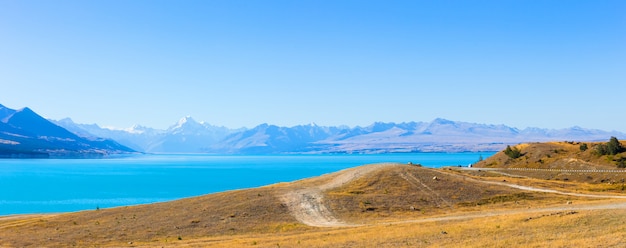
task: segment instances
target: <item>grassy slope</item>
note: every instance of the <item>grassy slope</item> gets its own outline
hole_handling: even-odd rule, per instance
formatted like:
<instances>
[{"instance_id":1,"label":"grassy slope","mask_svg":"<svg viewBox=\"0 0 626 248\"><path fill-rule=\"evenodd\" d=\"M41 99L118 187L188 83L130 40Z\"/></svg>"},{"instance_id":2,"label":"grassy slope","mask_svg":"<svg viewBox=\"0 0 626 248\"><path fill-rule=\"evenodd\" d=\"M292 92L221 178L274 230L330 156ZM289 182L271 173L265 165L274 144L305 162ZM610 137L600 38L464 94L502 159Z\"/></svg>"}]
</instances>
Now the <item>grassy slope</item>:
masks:
<instances>
[{"instance_id":1,"label":"grassy slope","mask_svg":"<svg viewBox=\"0 0 626 248\"><path fill-rule=\"evenodd\" d=\"M227 192L163 203L45 216L0 219L0 247L68 247L131 246L159 247L183 246L198 247L213 246L236 247L291 247L295 246L324 247L336 246L351 247L452 246L522 246L553 247L589 245L592 240L602 242L595 246L613 246L626 239L626 210L587 210L581 211L511 212L505 215L487 217L418 222L424 218L501 211L521 211L549 206L563 206L569 201L579 204L586 202L604 202L609 200L588 199L544 193L529 192L466 180L465 176L487 180L513 182L567 190L570 186L577 191L594 190L586 183L526 178L511 178L496 174L470 174L442 169L429 169L405 165L398 165L368 174L340 187L325 192L326 201L337 217L347 222L367 224L359 227L325 228L310 227L297 222L279 198L281 194L292 189L316 185L331 179L335 174L288 183L252 189ZM596 168L614 168L606 158L596 158L576 151L579 146L563 143L521 145L525 157L512 162L497 154L477 166L524 166L541 168L560 165L558 161L573 158L584 161L579 164L560 163L571 167L590 166ZM543 163L535 161L547 158ZM399 223L407 220L415 223Z\"/></svg>"},{"instance_id":2,"label":"grassy slope","mask_svg":"<svg viewBox=\"0 0 626 248\"><path fill-rule=\"evenodd\" d=\"M528 193L515 189L466 181L461 177L438 170L407 166L399 166L364 176L346 185L329 191L327 196L330 206L339 217L353 223L386 222L451 213L463 210L467 211L483 202L487 202L491 199L497 198L500 200L491 200L500 203L508 203L540 196L536 194Z\"/></svg>"},{"instance_id":3,"label":"grassy slope","mask_svg":"<svg viewBox=\"0 0 626 248\"><path fill-rule=\"evenodd\" d=\"M24 224L2 228L3 224L0 221L0 231L2 235L0 246L5 246L9 244L17 246L30 245L38 246L43 245L64 247L76 245L82 247L88 244L100 245L125 244L129 242L164 242L178 240L178 237L185 238L212 235L229 235L254 232L265 233L281 230L284 225L305 230L309 227L299 225L286 209L274 195L272 187L228 192L163 203L89 211L65 214L48 217L39 217L32 221Z\"/></svg>"},{"instance_id":4,"label":"grassy slope","mask_svg":"<svg viewBox=\"0 0 626 248\"><path fill-rule=\"evenodd\" d=\"M584 143L576 142L548 142L546 143L535 143L521 144L513 147L520 149L523 156L517 159L511 159L502 152L498 153L486 160L480 162L475 165L478 167L491 167L514 168L547 168L570 169L617 169L617 162L621 157L626 158L626 152L615 155L606 155L600 156L595 153L593 146L601 143L594 143L586 142L589 148L585 151L581 151L580 145ZM623 142L622 146L626 146Z\"/></svg>"},{"instance_id":5,"label":"grassy slope","mask_svg":"<svg viewBox=\"0 0 626 248\"><path fill-rule=\"evenodd\" d=\"M626 210L603 210L599 211L561 212L550 212L538 214L519 214L455 221L444 221L420 223L390 224L361 227L319 230L295 234L287 233L279 235L242 235L227 237L209 237L182 244L187 247L200 247L208 245L216 247L622 247L625 239L626 227Z\"/></svg>"},{"instance_id":6,"label":"grassy slope","mask_svg":"<svg viewBox=\"0 0 626 248\"><path fill-rule=\"evenodd\" d=\"M593 146L600 143L586 143L589 148L585 151L579 150L582 143L576 142L550 142L546 143L539 143L521 144L514 147L521 150L522 154L521 158L513 159L510 158L502 152L500 152L485 160L477 163L474 167L485 168L527 168L550 169L591 170L625 170L617 166L619 160L623 158L626 159L626 152L615 155L606 155L600 156L594 151ZM583 173L561 172L556 171L552 172L546 170L537 172L524 172L516 171L510 172L516 175L525 176L547 180L572 181L593 184L605 183L621 187L622 180L626 178L626 173Z\"/></svg>"}]
</instances>

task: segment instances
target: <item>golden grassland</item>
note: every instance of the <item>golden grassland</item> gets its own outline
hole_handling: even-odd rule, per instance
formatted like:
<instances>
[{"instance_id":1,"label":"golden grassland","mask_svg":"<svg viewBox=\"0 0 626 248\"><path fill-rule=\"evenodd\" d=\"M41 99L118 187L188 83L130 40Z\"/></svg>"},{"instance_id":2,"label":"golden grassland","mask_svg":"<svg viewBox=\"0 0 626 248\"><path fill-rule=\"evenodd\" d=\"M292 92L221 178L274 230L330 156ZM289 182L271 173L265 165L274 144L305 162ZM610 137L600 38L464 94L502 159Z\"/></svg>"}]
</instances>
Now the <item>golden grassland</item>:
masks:
<instances>
[{"instance_id":1,"label":"golden grassland","mask_svg":"<svg viewBox=\"0 0 626 248\"><path fill-rule=\"evenodd\" d=\"M623 247L626 239L626 210L616 210L586 211L565 211L523 214L513 214L502 216L455 221L436 221L420 223L389 224L350 228L317 229L305 232L293 232L276 235L243 235L202 238L187 242L181 242L177 244L184 247L199 247L207 245L218 247Z\"/></svg>"},{"instance_id":2,"label":"golden grassland","mask_svg":"<svg viewBox=\"0 0 626 248\"><path fill-rule=\"evenodd\" d=\"M598 155L593 147L601 143L583 142L547 142L545 143L534 143L522 144L512 147L520 149L522 156L516 159L511 159L502 152L498 153L486 160L478 162L475 166L488 168L492 167L507 168L538 168L549 169L553 168L564 169L576 169L580 170L589 169L616 169L618 163L622 158L626 159L626 152L614 155ZM583 151L579 148L582 144L586 144L589 148ZM622 146L625 146L622 141Z\"/></svg>"},{"instance_id":3,"label":"golden grassland","mask_svg":"<svg viewBox=\"0 0 626 248\"><path fill-rule=\"evenodd\" d=\"M557 190L561 192L626 196L618 180L622 173L594 173L568 176L568 180L562 180L563 175L550 176L545 173L518 171L505 175L491 171L461 170L451 168L431 169L407 165L394 165L361 175L341 186L323 191L324 202L337 218L352 226L338 227L315 227L302 224L294 217L281 197L285 192L328 183L343 172L292 182L251 189L232 191L162 203L59 214L0 217L0 247L621 247L626 247L626 199L597 198L522 190L493 183L503 183ZM592 168L615 168L612 160L581 151L578 144L564 142L526 144L519 147L525 155L513 161L500 153L476 165L487 168Z\"/></svg>"}]
</instances>

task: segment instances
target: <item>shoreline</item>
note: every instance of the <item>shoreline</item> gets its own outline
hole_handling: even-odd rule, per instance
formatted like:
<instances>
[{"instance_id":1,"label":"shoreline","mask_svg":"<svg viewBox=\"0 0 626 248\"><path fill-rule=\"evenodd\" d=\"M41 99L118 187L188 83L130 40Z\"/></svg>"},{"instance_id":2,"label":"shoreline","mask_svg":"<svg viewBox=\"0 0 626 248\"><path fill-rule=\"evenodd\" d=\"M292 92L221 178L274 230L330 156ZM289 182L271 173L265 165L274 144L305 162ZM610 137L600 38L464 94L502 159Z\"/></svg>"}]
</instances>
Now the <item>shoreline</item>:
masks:
<instances>
[{"instance_id":1,"label":"shoreline","mask_svg":"<svg viewBox=\"0 0 626 248\"><path fill-rule=\"evenodd\" d=\"M437 168L474 161L480 156L487 157L492 154L476 153L456 153L450 154L419 153L413 154L339 155L292 155L248 156L172 155L137 155L129 159L109 160L105 159L87 160L0 160L6 162L5 166L14 169L11 173L13 179L5 189L8 193L3 206L4 213L0 213L0 218L19 218L24 215L46 215L89 210L129 206L158 203L215 193L259 187L278 183L295 181L370 163L388 162L421 164L425 167ZM30 184L42 186L37 199L24 199L12 195L21 189L33 186ZM40 169L49 175L43 179L31 176ZM127 189L118 185L141 183L146 186ZM29 212L22 212L21 204L33 205ZM49 194L55 194L56 200L50 203L45 197ZM165 181L172 183L178 187L157 183ZM237 178L227 182L226 178ZM86 189L97 186L95 190ZM115 194L115 192L124 192L124 194ZM75 194L65 194L71 191ZM269 175L261 177L257 175Z\"/></svg>"}]
</instances>

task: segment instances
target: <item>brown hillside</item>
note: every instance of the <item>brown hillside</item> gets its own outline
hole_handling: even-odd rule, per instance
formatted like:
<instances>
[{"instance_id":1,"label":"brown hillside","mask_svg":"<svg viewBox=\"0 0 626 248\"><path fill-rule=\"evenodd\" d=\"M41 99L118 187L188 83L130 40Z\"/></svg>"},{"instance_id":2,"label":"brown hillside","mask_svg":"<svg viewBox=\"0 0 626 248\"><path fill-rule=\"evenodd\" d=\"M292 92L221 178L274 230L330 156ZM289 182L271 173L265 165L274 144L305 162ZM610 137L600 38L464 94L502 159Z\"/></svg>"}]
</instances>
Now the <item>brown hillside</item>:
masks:
<instances>
[{"instance_id":1,"label":"brown hillside","mask_svg":"<svg viewBox=\"0 0 626 248\"><path fill-rule=\"evenodd\" d=\"M545 143L530 143L511 146L520 150L522 154L521 158L511 159L502 151L483 161L477 163L474 167L483 167L487 168L491 167L502 168L537 168L560 169L617 169L619 160L626 159L626 151L616 155L598 155L595 151L594 146L603 142L549 142ZM588 149L583 151L579 148L583 144L587 144ZM622 145L626 146L623 142Z\"/></svg>"},{"instance_id":2,"label":"brown hillside","mask_svg":"<svg viewBox=\"0 0 626 248\"><path fill-rule=\"evenodd\" d=\"M563 206L566 202L587 200L583 196L564 195L523 190L507 186L502 179L492 178L488 181L445 169L431 169L399 164L377 164L353 168L319 177L253 189L226 192L162 203L52 215L0 218L0 247L133 247L137 246L154 247L188 246L201 247L216 245L232 246L236 240L245 240L245 246L253 246L264 241L264 247L277 247L273 240L279 237L294 246L300 246L303 236L315 240L323 240L327 243L308 243L312 246L332 246L336 245L358 247L370 244L364 239L352 240L354 232L373 232L376 224L404 222L445 220L450 215L457 215L449 220L481 218L489 215L482 214L486 210L497 210L519 214L530 209L539 209L549 206ZM338 236L329 244L323 233L331 230ZM379 240L385 246L396 246L396 241ZM402 233L388 234L402 240ZM433 238L431 242L441 242L440 238Z\"/></svg>"},{"instance_id":3,"label":"brown hillside","mask_svg":"<svg viewBox=\"0 0 626 248\"><path fill-rule=\"evenodd\" d=\"M511 158L501 151L483 161L476 163L473 167L482 168L500 168L517 169L521 168L542 169L538 171L506 171L509 173L522 176L551 180L577 181L591 183L621 183L622 179L626 178L626 173L620 173L626 169L619 167L620 161L626 160L626 151L615 155L598 155L595 149L595 145L604 144L607 142L548 142L546 143L531 143L516 145L511 148L521 150L522 156L516 159ZM611 172L599 172L595 173L579 172L575 172L582 170L590 170L594 171L599 170ZM584 144L589 148L584 151L580 148ZM570 171L558 171L560 170L572 170ZM551 169L555 171L548 171Z\"/></svg>"},{"instance_id":4,"label":"brown hillside","mask_svg":"<svg viewBox=\"0 0 626 248\"><path fill-rule=\"evenodd\" d=\"M166 243L188 238L212 235L230 235L251 232L265 233L279 231L286 226L307 230L308 227L298 224L276 197L271 186L257 189L234 191L162 203L88 211L39 217L22 223L0 223L0 232L2 236L0 246L35 246L64 247L73 246L84 247L88 245L103 246L151 242Z\"/></svg>"},{"instance_id":5,"label":"brown hillside","mask_svg":"<svg viewBox=\"0 0 626 248\"><path fill-rule=\"evenodd\" d=\"M445 171L411 166L397 166L363 176L350 183L327 192L328 201L331 207L339 217L356 223L366 223L375 219L381 220L411 218L454 212L462 206L475 205L476 202L496 196L506 195L510 197L510 201L521 200L527 197L532 197L531 194L524 195L523 191L510 188L467 181L464 177L446 173Z\"/></svg>"}]
</instances>

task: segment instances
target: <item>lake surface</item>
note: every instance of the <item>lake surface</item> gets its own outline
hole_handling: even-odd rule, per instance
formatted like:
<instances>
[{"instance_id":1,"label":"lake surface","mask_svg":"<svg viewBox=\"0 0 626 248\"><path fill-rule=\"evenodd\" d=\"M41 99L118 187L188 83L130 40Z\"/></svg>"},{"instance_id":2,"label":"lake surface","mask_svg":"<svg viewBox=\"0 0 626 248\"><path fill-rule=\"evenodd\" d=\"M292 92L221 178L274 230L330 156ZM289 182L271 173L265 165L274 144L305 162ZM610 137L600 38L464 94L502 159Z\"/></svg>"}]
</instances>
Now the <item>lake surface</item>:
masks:
<instances>
[{"instance_id":1,"label":"lake surface","mask_svg":"<svg viewBox=\"0 0 626 248\"><path fill-rule=\"evenodd\" d=\"M281 182L286 182L320 175L360 165L383 162L416 163L435 168L452 165L466 165L476 162L480 157L487 158L495 153L425 153L403 154L351 155L283 155L249 156L179 155L147 155L109 159L0 159L0 215L38 213L64 212L159 202L229 190L256 187Z\"/></svg>"}]
</instances>

